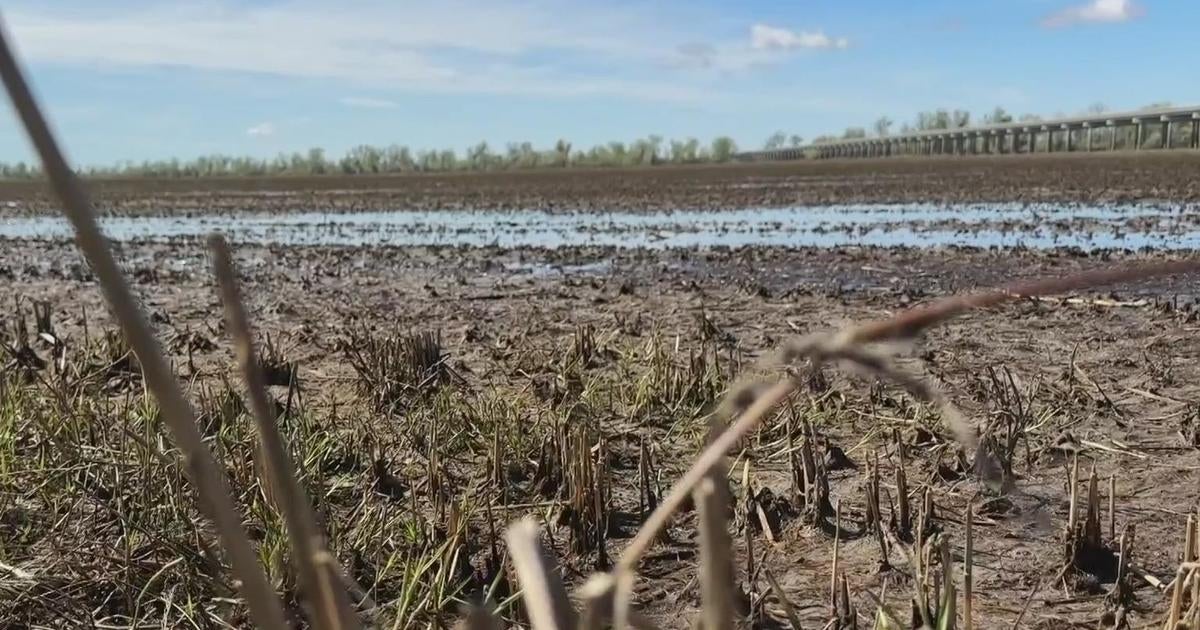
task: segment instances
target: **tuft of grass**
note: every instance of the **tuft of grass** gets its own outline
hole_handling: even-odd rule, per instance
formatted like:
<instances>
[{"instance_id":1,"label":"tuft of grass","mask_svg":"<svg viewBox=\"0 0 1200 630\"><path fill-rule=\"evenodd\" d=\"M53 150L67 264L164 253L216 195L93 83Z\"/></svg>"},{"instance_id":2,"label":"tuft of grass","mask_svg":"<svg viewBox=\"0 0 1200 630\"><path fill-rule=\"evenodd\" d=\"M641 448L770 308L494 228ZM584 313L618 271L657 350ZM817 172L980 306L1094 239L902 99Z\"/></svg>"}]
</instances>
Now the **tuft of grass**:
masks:
<instances>
[{"instance_id":1,"label":"tuft of grass","mask_svg":"<svg viewBox=\"0 0 1200 630\"><path fill-rule=\"evenodd\" d=\"M393 414L400 414L408 410L413 403L451 381L452 373L447 364L448 356L443 346L440 333L425 332L408 334L378 334L362 327L351 330L342 345L347 358L357 377L357 386L378 411Z\"/></svg>"}]
</instances>

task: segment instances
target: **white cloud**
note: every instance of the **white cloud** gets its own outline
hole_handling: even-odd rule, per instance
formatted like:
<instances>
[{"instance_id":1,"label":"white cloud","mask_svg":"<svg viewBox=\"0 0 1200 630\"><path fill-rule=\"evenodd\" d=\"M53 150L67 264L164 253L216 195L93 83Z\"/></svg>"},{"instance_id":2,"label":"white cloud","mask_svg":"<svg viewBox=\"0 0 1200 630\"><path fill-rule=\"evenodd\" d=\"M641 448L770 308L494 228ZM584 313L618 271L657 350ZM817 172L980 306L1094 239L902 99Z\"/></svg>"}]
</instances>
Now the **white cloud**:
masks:
<instances>
[{"instance_id":1,"label":"white cloud","mask_svg":"<svg viewBox=\"0 0 1200 630\"><path fill-rule=\"evenodd\" d=\"M249 127L246 131L246 135L251 137L262 138L273 136L276 132L276 126L271 122L267 121Z\"/></svg>"},{"instance_id":2,"label":"white cloud","mask_svg":"<svg viewBox=\"0 0 1200 630\"><path fill-rule=\"evenodd\" d=\"M1092 0L1085 4L1068 7L1045 18L1042 23L1046 27L1058 27L1081 23L1113 23L1130 21L1144 14L1144 9L1139 5L1131 0Z\"/></svg>"},{"instance_id":3,"label":"white cloud","mask_svg":"<svg viewBox=\"0 0 1200 630\"><path fill-rule=\"evenodd\" d=\"M751 26L751 47L756 50L771 51L786 51L800 49L823 49L834 48L843 49L848 47L849 43L846 38L831 38L822 31L803 31L797 32L784 28L759 23Z\"/></svg>"},{"instance_id":4,"label":"white cloud","mask_svg":"<svg viewBox=\"0 0 1200 630\"><path fill-rule=\"evenodd\" d=\"M350 107L372 109L393 109L399 106L397 102L391 100L369 97L344 97L338 100L343 105Z\"/></svg>"}]
</instances>

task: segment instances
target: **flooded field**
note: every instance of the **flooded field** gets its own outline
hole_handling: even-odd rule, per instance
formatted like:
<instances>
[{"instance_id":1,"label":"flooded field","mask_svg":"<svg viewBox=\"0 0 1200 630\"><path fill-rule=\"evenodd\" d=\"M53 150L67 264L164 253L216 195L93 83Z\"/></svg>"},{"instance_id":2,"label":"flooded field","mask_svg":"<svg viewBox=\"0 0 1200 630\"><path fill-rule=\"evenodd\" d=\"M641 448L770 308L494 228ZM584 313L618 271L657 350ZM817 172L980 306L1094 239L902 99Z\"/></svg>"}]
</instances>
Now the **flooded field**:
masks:
<instances>
[{"instance_id":1,"label":"flooded field","mask_svg":"<svg viewBox=\"0 0 1200 630\"><path fill-rule=\"evenodd\" d=\"M466 605L498 600L507 622L524 623L504 567L503 523L529 514L544 525L545 542L572 588L619 556L649 512L699 451L717 400L785 343L981 288L1120 265L1188 260L1200 249L1200 157L979 160L802 165L547 174L239 181L92 182L120 263L197 409L204 436L224 466L278 587L293 596L294 583L277 551L288 544L255 472L257 440L246 412L203 235L228 233L281 424L341 566L370 594L384 627L448 627ZM962 449L938 407L880 380L831 366L803 374L798 391L730 454L730 511L737 580L762 627L784 627L773 579L806 629L828 627L830 577L835 553L861 628L870 626L875 596L907 613L914 585L908 562L919 537L945 542L961 567L965 509L973 505L975 627L1092 628L1111 617L1122 531L1136 531L1133 571L1121 588L1130 627L1162 627L1200 483L1200 278L1183 274L1008 303L954 319L918 338L874 349L937 389L985 436L977 450ZM121 341L94 278L43 190L0 185L0 283L9 306L0 316L0 444L0 541L14 578L1 576L0 626L125 627L131 618L178 626L245 626L244 610L210 555L214 546L145 388L136 358ZM635 608L661 628L691 628L699 613L697 514L681 511L639 564ZM1089 523L1086 553L1064 544L1072 524ZM985 484L975 466L1000 461L1005 484ZM567 472L585 464L604 485L583 487Z\"/></svg>"},{"instance_id":2,"label":"flooded field","mask_svg":"<svg viewBox=\"0 0 1200 630\"><path fill-rule=\"evenodd\" d=\"M137 217L108 217L102 222L106 232L114 241L159 243L200 238L219 230L235 243L280 246L426 246L528 248L613 247L650 249L736 247L944 246L1109 249L1194 249L1200 246L1200 212L1188 205L960 204L909 204L860 204L781 208L749 208L720 211L576 212L468 210L412 211L230 213L186 215L169 211ZM71 236L70 226L59 216L0 217L0 239L66 240Z\"/></svg>"}]
</instances>

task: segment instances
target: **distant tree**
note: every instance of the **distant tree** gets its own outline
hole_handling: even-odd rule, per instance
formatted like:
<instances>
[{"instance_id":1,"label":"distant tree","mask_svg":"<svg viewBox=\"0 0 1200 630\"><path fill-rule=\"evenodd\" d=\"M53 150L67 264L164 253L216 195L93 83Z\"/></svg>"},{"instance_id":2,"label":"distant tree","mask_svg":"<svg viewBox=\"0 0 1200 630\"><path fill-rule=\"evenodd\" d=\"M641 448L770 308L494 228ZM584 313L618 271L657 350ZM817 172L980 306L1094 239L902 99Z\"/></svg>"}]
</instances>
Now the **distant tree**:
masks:
<instances>
[{"instance_id":1,"label":"distant tree","mask_svg":"<svg viewBox=\"0 0 1200 630\"><path fill-rule=\"evenodd\" d=\"M787 134L782 131L776 131L768 137L763 146L764 150L776 150L784 147L787 140Z\"/></svg>"},{"instance_id":2,"label":"distant tree","mask_svg":"<svg viewBox=\"0 0 1200 630\"><path fill-rule=\"evenodd\" d=\"M555 148L556 160L557 164L562 167L566 167L569 163L571 150L571 143L563 139L557 141Z\"/></svg>"},{"instance_id":3,"label":"distant tree","mask_svg":"<svg viewBox=\"0 0 1200 630\"><path fill-rule=\"evenodd\" d=\"M991 113L987 114L983 117L983 122L986 124L1000 124L1012 122L1013 118L1003 107L996 106Z\"/></svg>"},{"instance_id":4,"label":"distant tree","mask_svg":"<svg viewBox=\"0 0 1200 630\"><path fill-rule=\"evenodd\" d=\"M377 148L367 145L360 145L352 148L342 160L343 172L352 173L380 173L383 169L383 153Z\"/></svg>"},{"instance_id":5,"label":"distant tree","mask_svg":"<svg viewBox=\"0 0 1200 630\"><path fill-rule=\"evenodd\" d=\"M963 110L955 110L952 115L952 128L963 128L969 126L971 116L969 111Z\"/></svg>"},{"instance_id":6,"label":"distant tree","mask_svg":"<svg viewBox=\"0 0 1200 630\"><path fill-rule=\"evenodd\" d=\"M652 164L657 163L662 154L661 149L663 141L663 137L656 134L652 134L647 137L647 144L649 151L649 163Z\"/></svg>"},{"instance_id":7,"label":"distant tree","mask_svg":"<svg viewBox=\"0 0 1200 630\"><path fill-rule=\"evenodd\" d=\"M307 161L307 172L313 174L322 174L328 172L328 164L326 161L323 148L315 147L309 149Z\"/></svg>"},{"instance_id":8,"label":"distant tree","mask_svg":"<svg viewBox=\"0 0 1200 630\"><path fill-rule=\"evenodd\" d=\"M1099 114L1108 111L1107 107L1104 103L1100 102L1094 102L1087 107L1086 113L1091 114Z\"/></svg>"},{"instance_id":9,"label":"distant tree","mask_svg":"<svg viewBox=\"0 0 1200 630\"><path fill-rule=\"evenodd\" d=\"M951 127L951 115L946 109L940 109L933 111L923 111L918 113L915 125L917 130L926 130L947 129Z\"/></svg>"},{"instance_id":10,"label":"distant tree","mask_svg":"<svg viewBox=\"0 0 1200 630\"><path fill-rule=\"evenodd\" d=\"M675 163L729 162L739 150L735 141L727 136L716 137L706 144L695 138L674 139L665 144L662 135L650 135L630 143L614 142L596 145L585 151L575 150L569 141L561 139L552 147L538 149L529 142L509 142L502 153L493 151L487 142L481 142L468 148L461 160L454 150L413 150L401 144L377 145L356 145L339 157L329 158L323 149L315 147L303 152L280 153L270 158L216 154L203 155L187 160L172 158L160 160L124 161L106 165L93 165L79 171L94 176L192 177L284 175L354 174L449 171L463 169L477 170L579 166L652 165L667 161ZM0 164L0 178L12 179L41 177L38 167L21 163ZM798 135L789 135L779 132L772 136L771 147L802 147L804 139ZM848 133L862 133L861 128L855 128Z\"/></svg>"},{"instance_id":11,"label":"distant tree","mask_svg":"<svg viewBox=\"0 0 1200 630\"><path fill-rule=\"evenodd\" d=\"M400 172L412 170L413 166L413 161L411 153L408 147L392 144L383 151L381 169L385 172Z\"/></svg>"},{"instance_id":12,"label":"distant tree","mask_svg":"<svg viewBox=\"0 0 1200 630\"><path fill-rule=\"evenodd\" d=\"M490 167L492 160L492 156L489 145L486 141L482 141L467 150L467 158L469 166L474 170L485 170Z\"/></svg>"},{"instance_id":13,"label":"distant tree","mask_svg":"<svg viewBox=\"0 0 1200 630\"><path fill-rule=\"evenodd\" d=\"M699 148L699 141L693 138L689 138L685 140L670 140L670 160L675 163L691 163L697 160Z\"/></svg>"},{"instance_id":14,"label":"distant tree","mask_svg":"<svg viewBox=\"0 0 1200 630\"><path fill-rule=\"evenodd\" d=\"M719 136L712 141L711 146L711 160L718 162L728 162L737 151L737 146L734 140L727 136Z\"/></svg>"},{"instance_id":15,"label":"distant tree","mask_svg":"<svg viewBox=\"0 0 1200 630\"><path fill-rule=\"evenodd\" d=\"M865 138L867 134L866 130L861 127L848 127L843 133L842 138L847 139Z\"/></svg>"},{"instance_id":16,"label":"distant tree","mask_svg":"<svg viewBox=\"0 0 1200 630\"><path fill-rule=\"evenodd\" d=\"M608 145L608 152L615 165L621 165L626 164L628 160L628 150L624 142L610 142Z\"/></svg>"},{"instance_id":17,"label":"distant tree","mask_svg":"<svg viewBox=\"0 0 1200 630\"><path fill-rule=\"evenodd\" d=\"M883 116L876 120L873 126L876 136L883 137L889 135L890 129L893 124L893 120L885 116Z\"/></svg>"},{"instance_id":18,"label":"distant tree","mask_svg":"<svg viewBox=\"0 0 1200 630\"><path fill-rule=\"evenodd\" d=\"M661 141L661 136L652 135L644 139L639 139L634 141L630 152L630 163L637 165L647 165L657 163Z\"/></svg>"}]
</instances>

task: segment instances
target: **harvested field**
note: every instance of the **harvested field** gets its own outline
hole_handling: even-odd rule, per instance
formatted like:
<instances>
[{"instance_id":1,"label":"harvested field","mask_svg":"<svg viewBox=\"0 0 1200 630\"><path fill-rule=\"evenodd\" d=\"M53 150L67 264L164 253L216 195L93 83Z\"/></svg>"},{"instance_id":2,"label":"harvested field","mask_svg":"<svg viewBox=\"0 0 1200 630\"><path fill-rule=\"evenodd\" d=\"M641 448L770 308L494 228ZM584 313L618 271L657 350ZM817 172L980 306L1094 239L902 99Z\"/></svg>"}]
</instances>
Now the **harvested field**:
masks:
<instances>
[{"instance_id":1,"label":"harvested field","mask_svg":"<svg viewBox=\"0 0 1200 630\"><path fill-rule=\"evenodd\" d=\"M584 169L340 177L215 178L147 181L114 179L89 183L100 211L125 215L255 210L262 212L396 210L438 211L452 209L488 210L603 211L724 210L742 208L861 203L1124 203L1159 200L1177 203L1200 201L1200 184L1192 178L1200 163L1200 153L1178 150L1161 152L996 156L949 159L938 158L799 162L600 170ZM53 212L56 206L44 184L33 182L0 182L1 215Z\"/></svg>"},{"instance_id":2,"label":"harvested field","mask_svg":"<svg viewBox=\"0 0 1200 630\"><path fill-rule=\"evenodd\" d=\"M489 603L511 623L528 623L502 537L505 524L530 514L572 588L616 562L643 521L701 450L711 415L730 386L788 339L873 319L964 291L1102 267L1193 258L1200 155L1180 154L836 162L626 171L248 181L98 182L93 187L108 214L198 227L190 233L114 233L118 257L199 414L203 436L226 472L261 561L294 615L301 615L275 490L259 481L257 445L202 232L230 228L247 307L258 332L275 413L337 559L375 605L369 615L382 627L447 627L471 604ZM971 505L974 627L1162 627L1191 530L1200 486L1200 275L1177 276L1021 301L964 315L890 350L907 373L924 375L985 436L978 450L966 452L936 407L872 376L827 367L803 375L804 386L729 454L729 524L740 603L756 627L789 627L788 608L805 628L872 626L880 598L907 626L918 579L949 570L962 598L967 506ZM95 278L64 232L42 220L56 205L32 185L0 184L0 285L6 289L0 398L0 626L248 625L214 533L201 514L136 360L119 338ZM690 627L700 615L698 516L692 507L677 515L640 564L634 599L638 611L661 627ZM395 245L369 239L388 218L360 224L346 241L289 241L277 220L257 232L237 232L245 218L316 213L318 235L341 212L419 212L433 238ZM608 234L607 240L502 241L564 213L583 218L569 231ZM666 211L705 211L719 223L685 248L670 239L704 218ZM835 558L849 601L830 604ZM760 207L788 210L782 221L755 223ZM977 474L981 460L1000 468L1003 484ZM652 227L612 217L664 216ZM801 246L807 237L831 231L838 240ZM933 550L933 570L917 561L922 544ZM871 247L870 233L905 236ZM908 210L849 204L924 204Z\"/></svg>"}]
</instances>

